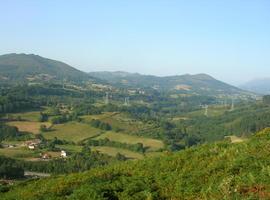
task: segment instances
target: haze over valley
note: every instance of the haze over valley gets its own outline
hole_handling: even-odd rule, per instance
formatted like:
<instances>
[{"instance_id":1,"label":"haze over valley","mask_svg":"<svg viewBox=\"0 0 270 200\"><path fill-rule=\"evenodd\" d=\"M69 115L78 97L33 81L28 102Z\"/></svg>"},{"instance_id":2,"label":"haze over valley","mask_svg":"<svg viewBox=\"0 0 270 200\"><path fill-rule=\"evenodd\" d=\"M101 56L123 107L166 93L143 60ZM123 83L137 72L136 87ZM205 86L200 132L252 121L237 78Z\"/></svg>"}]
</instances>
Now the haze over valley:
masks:
<instances>
[{"instance_id":1,"label":"haze over valley","mask_svg":"<svg viewBox=\"0 0 270 200\"><path fill-rule=\"evenodd\" d=\"M62 1L9 0L1 3L0 12L1 29L0 70L0 200L11 200L153 200L270 199L270 78L270 25L269 0L249 1L216 1L212 0L176 1L155 0L143 1Z\"/></svg>"}]
</instances>

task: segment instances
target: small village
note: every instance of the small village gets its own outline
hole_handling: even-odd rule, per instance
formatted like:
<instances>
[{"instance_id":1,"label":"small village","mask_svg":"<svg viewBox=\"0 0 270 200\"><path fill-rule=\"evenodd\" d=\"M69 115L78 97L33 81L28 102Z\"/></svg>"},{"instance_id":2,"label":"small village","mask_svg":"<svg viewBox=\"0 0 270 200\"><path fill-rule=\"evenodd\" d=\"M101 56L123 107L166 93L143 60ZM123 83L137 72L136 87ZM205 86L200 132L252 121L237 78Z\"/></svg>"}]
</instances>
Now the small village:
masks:
<instances>
[{"instance_id":1,"label":"small village","mask_svg":"<svg viewBox=\"0 0 270 200\"><path fill-rule=\"evenodd\" d=\"M2 148L16 149L21 148L32 152L39 153L37 154L39 155L32 159L33 160L37 161L39 160L48 161L54 158L68 158L67 153L65 150L51 151L43 151L46 150L39 147L42 145L42 141L39 139L32 139L34 140L29 140L22 142L24 143L12 144L6 143L2 144Z\"/></svg>"}]
</instances>

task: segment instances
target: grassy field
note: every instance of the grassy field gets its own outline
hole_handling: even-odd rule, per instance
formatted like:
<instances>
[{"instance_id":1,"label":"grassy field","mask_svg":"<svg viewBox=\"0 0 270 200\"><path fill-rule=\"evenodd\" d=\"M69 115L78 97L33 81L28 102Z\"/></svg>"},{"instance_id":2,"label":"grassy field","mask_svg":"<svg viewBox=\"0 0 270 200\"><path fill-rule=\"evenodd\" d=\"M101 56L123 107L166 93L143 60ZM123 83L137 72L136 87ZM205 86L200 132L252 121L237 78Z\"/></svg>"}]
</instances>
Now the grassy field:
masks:
<instances>
[{"instance_id":1,"label":"grassy field","mask_svg":"<svg viewBox=\"0 0 270 200\"><path fill-rule=\"evenodd\" d=\"M51 125L51 123L47 122L38 122L32 121L34 122L30 121L12 121L7 123L8 125L17 127L19 130L20 131L25 131L30 132L36 134L40 132L40 127L41 125L45 125L46 127L50 127Z\"/></svg>"},{"instance_id":2,"label":"grassy field","mask_svg":"<svg viewBox=\"0 0 270 200\"><path fill-rule=\"evenodd\" d=\"M144 156L142 154L131 151L125 149L112 147L104 146L99 146L93 147L92 145L91 150L94 151L98 151L101 153L106 154L112 156L116 156L117 153L120 153L124 155L129 158L134 159L142 159ZM82 150L82 146L74 145L59 145L55 146L57 147L71 153L77 153L81 151Z\"/></svg>"},{"instance_id":3,"label":"grassy field","mask_svg":"<svg viewBox=\"0 0 270 200\"><path fill-rule=\"evenodd\" d=\"M60 150L64 150L68 152L75 153L81 152L82 148L82 146L76 145L56 145L56 147L62 149Z\"/></svg>"},{"instance_id":4,"label":"grassy field","mask_svg":"<svg viewBox=\"0 0 270 200\"><path fill-rule=\"evenodd\" d=\"M40 154L39 153L31 150L27 149L27 147L15 147L13 148L0 148L0 155L3 155L9 157L20 159L26 159L36 157Z\"/></svg>"},{"instance_id":5,"label":"grassy field","mask_svg":"<svg viewBox=\"0 0 270 200\"><path fill-rule=\"evenodd\" d=\"M44 132L43 134L46 139L52 139L55 137L69 141L77 142L87 138L92 137L101 133L102 131L99 129L94 128L87 124L80 123L76 122L67 122L69 123L55 125L51 128L54 130L48 132Z\"/></svg>"},{"instance_id":6,"label":"grassy field","mask_svg":"<svg viewBox=\"0 0 270 200\"><path fill-rule=\"evenodd\" d=\"M161 148L163 148L164 145L162 141L154 139L146 138L135 136L125 134L121 133L117 133L112 131L109 131L95 138L96 139L102 139L107 138L112 141L117 141L123 143L127 143L132 144L141 143L145 146L150 148L149 150L155 151Z\"/></svg>"},{"instance_id":7,"label":"grassy field","mask_svg":"<svg viewBox=\"0 0 270 200\"><path fill-rule=\"evenodd\" d=\"M164 152L146 152L145 155L147 157L156 157L161 156L165 154Z\"/></svg>"},{"instance_id":8,"label":"grassy field","mask_svg":"<svg viewBox=\"0 0 270 200\"><path fill-rule=\"evenodd\" d=\"M19 113L9 114L12 118L16 118L20 117L23 120L29 121L38 122L40 114L40 111L35 111L31 112L23 112Z\"/></svg>"},{"instance_id":9,"label":"grassy field","mask_svg":"<svg viewBox=\"0 0 270 200\"><path fill-rule=\"evenodd\" d=\"M122 132L128 133L131 134L139 131L144 129L148 129L151 128L151 125L142 123L142 122L131 118L126 114L115 112L106 112L99 115L87 115L82 117L85 122L89 123L94 119L98 119L102 121L110 124L114 128L118 128L122 130Z\"/></svg>"},{"instance_id":10,"label":"grassy field","mask_svg":"<svg viewBox=\"0 0 270 200\"><path fill-rule=\"evenodd\" d=\"M133 159L141 159L145 157L142 154L131 151L124 149L111 147L103 146L99 146L97 147L91 147L92 150L96 150L100 152L101 153L106 154L112 156L116 156L117 153L119 153L124 155L128 158Z\"/></svg>"}]
</instances>

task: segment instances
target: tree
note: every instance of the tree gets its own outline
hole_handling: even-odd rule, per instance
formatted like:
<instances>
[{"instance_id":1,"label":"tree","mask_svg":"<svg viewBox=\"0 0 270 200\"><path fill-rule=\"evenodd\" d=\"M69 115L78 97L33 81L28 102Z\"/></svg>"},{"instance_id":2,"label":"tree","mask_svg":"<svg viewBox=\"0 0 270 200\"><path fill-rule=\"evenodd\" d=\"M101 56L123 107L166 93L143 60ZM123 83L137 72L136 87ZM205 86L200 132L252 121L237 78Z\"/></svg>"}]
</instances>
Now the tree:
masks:
<instances>
[{"instance_id":1,"label":"tree","mask_svg":"<svg viewBox=\"0 0 270 200\"><path fill-rule=\"evenodd\" d=\"M88 154L92 153L91 152L91 148L87 145L84 145L82 149L82 153L87 155Z\"/></svg>"},{"instance_id":2,"label":"tree","mask_svg":"<svg viewBox=\"0 0 270 200\"><path fill-rule=\"evenodd\" d=\"M124 156L126 155L120 154L119 151L116 155L116 159L122 161L124 161L128 159Z\"/></svg>"},{"instance_id":3,"label":"tree","mask_svg":"<svg viewBox=\"0 0 270 200\"><path fill-rule=\"evenodd\" d=\"M41 126L40 124L40 130L41 132L45 132L48 131L48 127L47 129L46 125L42 124Z\"/></svg>"},{"instance_id":4,"label":"tree","mask_svg":"<svg viewBox=\"0 0 270 200\"><path fill-rule=\"evenodd\" d=\"M263 103L267 105L270 105L270 95L267 95L263 96Z\"/></svg>"},{"instance_id":5,"label":"tree","mask_svg":"<svg viewBox=\"0 0 270 200\"><path fill-rule=\"evenodd\" d=\"M40 112L39 121L42 122L48 121L48 114Z\"/></svg>"}]
</instances>

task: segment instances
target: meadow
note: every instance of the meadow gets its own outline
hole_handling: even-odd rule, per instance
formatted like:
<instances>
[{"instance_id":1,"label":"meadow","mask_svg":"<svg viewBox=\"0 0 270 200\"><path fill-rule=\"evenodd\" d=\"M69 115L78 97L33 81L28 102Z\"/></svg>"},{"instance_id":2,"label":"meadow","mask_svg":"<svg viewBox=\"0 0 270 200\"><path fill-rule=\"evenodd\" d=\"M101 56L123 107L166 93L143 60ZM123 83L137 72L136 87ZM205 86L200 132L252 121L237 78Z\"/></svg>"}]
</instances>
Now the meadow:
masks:
<instances>
[{"instance_id":1,"label":"meadow","mask_svg":"<svg viewBox=\"0 0 270 200\"><path fill-rule=\"evenodd\" d=\"M20 118L22 120L27 121L38 122L40 114L40 111L28 111L30 112L25 112L15 113L9 114L9 117L13 118L17 119L15 118Z\"/></svg>"},{"instance_id":2,"label":"meadow","mask_svg":"<svg viewBox=\"0 0 270 200\"><path fill-rule=\"evenodd\" d=\"M106 154L111 156L115 156L119 153L130 159L141 159L145 157L142 154L128 150L120 148L111 147L105 146L99 146L97 147L91 147L92 150L95 150L100 152L101 153Z\"/></svg>"},{"instance_id":3,"label":"meadow","mask_svg":"<svg viewBox=\"0 0 270 200\"><path fill-rule=\"evenodd\" d=\"M0 155L1 155L14 158L21 159L28 159L36 157L40 156L39 155L39 153L28 149L27 147L14 147L12 148L0 148Z\"/></svg>"},{"instance_id":4,"label":"meadow","mask_svg":"<svg viewBox=\"0 0 270 200\"><path fill-rule=\"evenodd\" d=\"M151 128L151 125L143 123L141 121L133 119L126 114L117 112L105 112L99 115L88 115L82 116L82 118L86 123L90 123L93 119L97 119L103 121L101 122L109 123L113 128L121 130L121 132L124 132L129 134L133 134L139 131L144 129Z\"/></svg>"},{"instance_id":5,"label":"meadow","mask_svg":"<svg viewBox=\"0 0 270 200\"><path fill-rule=\"evenodd\" d=\"M53 131L44 132L42 133L45 138L48 139L52 139L56 137L59 139L65 140L68 141L78 142L87 138L88 138L101 134L102 132L100 129L94 128L87 124L76 122L68 122L68 123L53 125L52 130Z\"/></svg>"},{"instance_id":6,"label":"meadow","mask_svg":"<svg viewBox=\"0 0 270 200\"><path fill-rule=\"evenodd\" d=\"M12 121L7 123L8 125L17 127L20 130L18 131L29 132L35 134L41 133L40 132L40 127L41 125L45 125L46 127L50 127L51 125L51 123L49 122L44 122L28 121Z\"/></svg>"},{"instance_id":7,"label":"meadow","mask_svg":"<svg viewBox=\"0 0 270 200\"><path fill-rule=\"evenodd\" d=\"M161 140L146 138L137 136L129 135L121 133L117 133L112 131L109 131L93 139L103 139L107 138L112 141L116 141L118 142L131 144L142 143L145 147L149 147L149 150L154 151L158 150L164 147L164 145L162 141Z\"/></svg>"}]
</instances>

